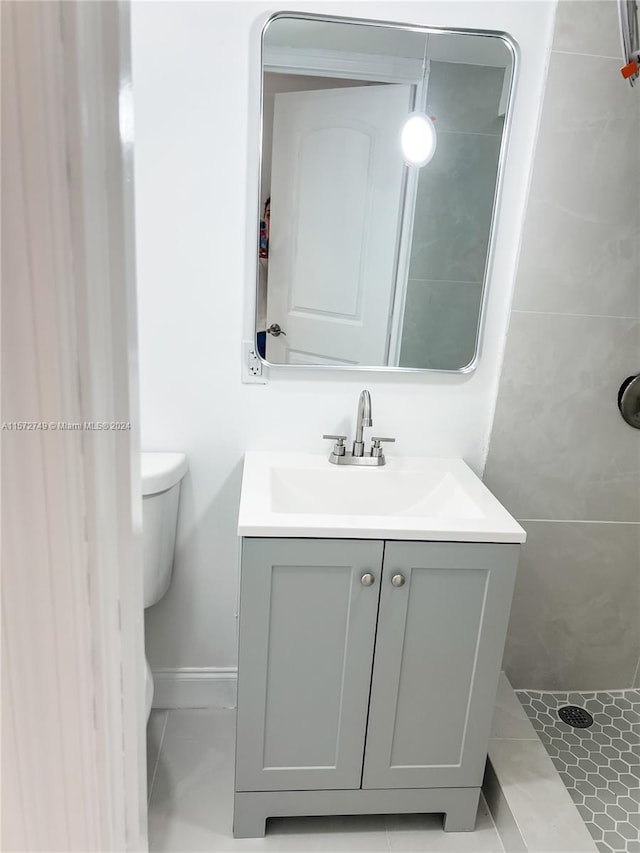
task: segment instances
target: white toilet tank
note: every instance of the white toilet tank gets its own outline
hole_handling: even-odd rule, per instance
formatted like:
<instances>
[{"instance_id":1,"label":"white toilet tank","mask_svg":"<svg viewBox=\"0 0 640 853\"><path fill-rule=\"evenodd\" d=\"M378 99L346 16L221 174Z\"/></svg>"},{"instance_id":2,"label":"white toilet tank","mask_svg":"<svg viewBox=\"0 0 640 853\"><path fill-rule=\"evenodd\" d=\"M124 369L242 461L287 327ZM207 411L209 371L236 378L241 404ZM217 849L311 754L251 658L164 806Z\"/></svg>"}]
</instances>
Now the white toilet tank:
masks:
<instances>
[{"instance_id":1,"label":"white toilet tank","mask_svg":"<svg viewBox=\"0 0 640 853\"><path fill-rule=\"evenodd\" d=\"M141 473L143 504L143 562L144 573L143 588L145 609L158 602L165 594L170 584L173 564L180 490L180 483L188 468L186 454L173 452L141 452Z\"/></svg>"}]
</instances>

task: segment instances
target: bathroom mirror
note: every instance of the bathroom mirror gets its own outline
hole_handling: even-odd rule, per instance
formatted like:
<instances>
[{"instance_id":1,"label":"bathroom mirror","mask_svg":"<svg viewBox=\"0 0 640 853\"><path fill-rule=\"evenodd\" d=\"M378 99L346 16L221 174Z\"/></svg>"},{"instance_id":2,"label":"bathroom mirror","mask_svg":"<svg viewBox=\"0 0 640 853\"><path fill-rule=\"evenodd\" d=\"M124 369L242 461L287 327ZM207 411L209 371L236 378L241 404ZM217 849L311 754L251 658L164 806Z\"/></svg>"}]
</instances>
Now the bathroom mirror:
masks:
<instances>
[{"instance_id":1,"label":"bathroom mirror","mask_svg":"<svg viewBox=\"0 0 640 853\"><path fill-rule=\"evenodd\" d=\"M267 364L355 368L468 371L475 365L498 191L514 65L514 50L507 37L498 33L448 31L297 14L275 15L264 28L262 40L262 124L260 166L256 318L256 350ZM435 150L425 165L415 166L400 141L408 117L417 113L430 131L435 128Z\"/></svg>"}]
</instances>

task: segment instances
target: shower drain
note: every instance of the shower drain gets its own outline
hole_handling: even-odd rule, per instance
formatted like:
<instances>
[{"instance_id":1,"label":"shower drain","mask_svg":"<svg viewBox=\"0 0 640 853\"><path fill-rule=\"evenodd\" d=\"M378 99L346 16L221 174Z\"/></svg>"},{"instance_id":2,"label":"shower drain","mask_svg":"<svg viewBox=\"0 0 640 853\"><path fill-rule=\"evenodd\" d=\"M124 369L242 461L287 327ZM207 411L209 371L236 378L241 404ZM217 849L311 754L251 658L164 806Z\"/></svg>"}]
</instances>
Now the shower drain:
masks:
<instances>
[{"instance_id":1,"label":"shower drain","mask_svg":"<svg viewBox=\"0 0 640 853\"><path fill-rule=\"evenodd\" d=\"M592 716L586 709L573 705L561 707L558 711L558 716L562 721L575 728L586 728L591 726L594 721Z\"/></svg>"}]
</instances>

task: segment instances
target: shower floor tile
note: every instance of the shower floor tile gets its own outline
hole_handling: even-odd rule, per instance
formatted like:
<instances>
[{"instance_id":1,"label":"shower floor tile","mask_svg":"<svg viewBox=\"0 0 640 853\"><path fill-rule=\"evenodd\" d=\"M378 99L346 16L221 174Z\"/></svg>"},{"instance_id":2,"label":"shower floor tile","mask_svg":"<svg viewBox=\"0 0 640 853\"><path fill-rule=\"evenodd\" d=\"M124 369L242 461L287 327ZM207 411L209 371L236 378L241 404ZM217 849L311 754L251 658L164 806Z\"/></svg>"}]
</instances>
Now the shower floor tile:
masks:
<instances>
[{"instance_id":1,"label":"shower floor tile","mask_svg":"<svg viewBox=\"0 0 640 853\"><path fill-rule=\"evenodd\" d=\"M610 692L553 692L515 691L559 773L601 853L640 853L640 689ZM570 704L585 709L593 716L594 723L589 728L574 728L558 718L558 710Z\"/></svg>"}]
</instances>

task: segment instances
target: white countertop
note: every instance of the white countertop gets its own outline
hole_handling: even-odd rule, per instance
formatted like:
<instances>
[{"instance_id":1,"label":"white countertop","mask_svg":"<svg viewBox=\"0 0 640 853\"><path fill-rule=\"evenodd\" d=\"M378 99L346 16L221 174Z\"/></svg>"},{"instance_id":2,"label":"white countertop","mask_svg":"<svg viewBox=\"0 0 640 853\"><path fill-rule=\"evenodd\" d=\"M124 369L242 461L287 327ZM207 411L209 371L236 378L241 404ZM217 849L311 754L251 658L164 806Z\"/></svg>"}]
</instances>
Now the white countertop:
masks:
<instances>
[{"instance_id":1,"label":"white countertop","mask_svg":"<svg viewBox=\"0 0 640 853\"><path fill-rule=\"evenodd\" d=\"M349 538L511 543L523 543L527 537L525 531L462 460L424 457L387 457L386 465L379 467L338 466L328 462L328 455L281 452L250 452L245 454L238 526L238 535L248 537Z\"/></svg>"}]
</instances>

